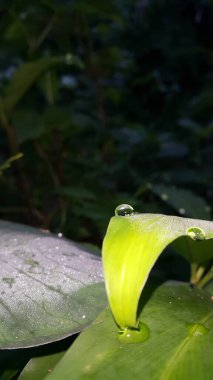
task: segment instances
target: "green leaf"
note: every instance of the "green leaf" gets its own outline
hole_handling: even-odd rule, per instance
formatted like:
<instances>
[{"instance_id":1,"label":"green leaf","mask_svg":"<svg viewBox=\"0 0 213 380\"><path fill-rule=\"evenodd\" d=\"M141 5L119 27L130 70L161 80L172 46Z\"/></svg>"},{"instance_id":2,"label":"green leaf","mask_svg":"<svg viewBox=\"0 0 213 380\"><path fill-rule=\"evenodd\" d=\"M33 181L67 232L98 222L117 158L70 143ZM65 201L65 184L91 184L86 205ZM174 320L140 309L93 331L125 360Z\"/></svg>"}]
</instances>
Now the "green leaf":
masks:
<instances>
[{"instance_id":1,"label":"green leaf","mask_svg":"<svg viewBox=\"0 0 213 380\"><path fill-rule=\"evenodd\" d=\"M38 357L32 358L27 364L24 369L21 373L18 379L19 380L36 380L41 379L45 376L52 371L55 366L63 356L65 352L58 352L60 353L56 353L49 355Z\"/></svg>"},{"instance_id":2,"label":"green leaf","mask_svg":"<svg viewBox=\"0 0 213 380\"><path fill-rule=\"evenodd\" d=\"M45 127L42 117L38 113L31 109L19 109L13 113L13 118L14 128L17 139L19 143L22 143L26 141L35 139L39 138L43 133L44 135Z\"/></svg>"},{"instance_id":3,"label":"green leaf","mask_svg":"<svg viewBox=\"0 0 213 380\"><path fill-rule=\"evenodd\" d=\"M3 172L9 168L10 168L12 162L13 162L23 157L23 153L17 153L17 154L9 158L7 161L0 165L0 177L3 173Z\"/></svg>"},{"instance_id":4,"label":"green leaf","mask_svg":"<svg viewBox=\"0 0 213 380\"><path fill-rule=\"evenodd\" d=\"M146 303L139 318L150 328L150 337L145 342L133 344L118 341L118 332L109 309L105 310L90 327L79 336L50 375L46 376L44 380L58 380L63 379L81 380L85 379L100 380L115 380L122 378L126 380L139 380L143 379L156 380L187 380L191 378L195 380L211 380L213 371L212 350L213 328L213 304L208 294L204 291L193 290L184 285L174 286L163 285L156 290L147 287L145 293Z\"/></svg>"},{"instance_id":5,"label":"green leaf","mask_svg":"<svg viewBox=\"0 0 213 380\"><path fill-rule=\"evenodd\" d=\"M0 221L0 279L1 283L0 302L0 348L9 348L28 347L55 341L85 329L106 305L106 300L102 274L102 268L100 259L97 255L93 255L79 245L62 238L22 225Z\"/></svg>"},{"instance_id":6,"label":"green leaf","mask_svg":"<svg viewBox=\"0 0 213 380\"><path fill-rule=\"evenodd\" d=\"M212 248L213 240L205 240L213 237L213 223L208 221L197 220L157 214L133 214L122 216L115 216L111 219L103 244L103 263L106 286L109 302L111 308L115 319L118 325L123 328L130 327L137 327L137 310L139 298L151 270L158 257L166 247L180 237L184 237L178 244L177 249L180 249L182 254L190 261L196 261L199 257L203 262L213 256L213 252ZM117 208L118 211L119 207L122 212L124 206L131 207L127 205L122 205ZM197 231L197 238L195 231Z\"/></svg>"},{"instance_id":7,"label":"green leaf","mask_svg":"<svg viewBox=\"0 0 213 380\"><path fill-rule=\"evenodd\" d=\"M211 281L204 287L206 291L207 291L211 294L212 300L213 298L213 281ZM213 273L213 270L212 271Z\"/></svg>"},{"instance_id":8,"label":"green leaf","mask_svg":"<svg viewBox=\"0 0 213 380\"><path fill-rule=\"evenodd\" d=\"M44 57L46 58L41 58L36 61L32 62L24 63L16 70L11 80L5 90L5 93L3 99L3 104L6 112L10 112L28 90L32 84L36 81L39 76L52 65L62 62L62 57Z\"/></svg>"},{"instance_id":9,"label":"green leaf","mask_svg":"<svg viewBox=\"0 0 213 380\"><path fill-rule=\"evenodd\" d=\"M206 203L204 199L195 194L191 191L173 186L155 185L151 185L151 191L157 195L167 204L172 207L181 215L186 215L193 218L210 219L211 217L211 210L210 206Z\"/></svg>"}]
</instances>

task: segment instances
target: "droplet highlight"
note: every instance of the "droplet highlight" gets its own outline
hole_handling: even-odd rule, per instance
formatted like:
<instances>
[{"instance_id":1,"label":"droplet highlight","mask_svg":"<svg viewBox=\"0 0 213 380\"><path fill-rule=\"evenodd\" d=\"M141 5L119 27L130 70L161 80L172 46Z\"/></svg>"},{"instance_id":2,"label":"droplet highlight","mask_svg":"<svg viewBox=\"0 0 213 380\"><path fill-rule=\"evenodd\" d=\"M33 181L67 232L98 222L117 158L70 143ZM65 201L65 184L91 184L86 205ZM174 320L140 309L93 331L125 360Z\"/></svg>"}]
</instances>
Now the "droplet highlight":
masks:
<instances>
[{"instance_id":1,"label":"droplet highlight","mask_svg":"<svg viewBox=\"0 0 213 380\"><path fill-rule=\"evenodd\" d=\"M164 193L161 194L161 199L165 201L169 199L169 198L168 194Z\"/></svg>"},{"instance_id":2,"label":"droplet highlight","mask_svg":"<svg viewBox=\"0 0 213 380\"><path fill-rule=\"evenodd\" d=\"M196 323L187 323L188 335L191 337L196 337L206 335L209 331L210 330L203 325L204 324Z\"/></svg>"},{"instance_id":3,"label":"droplet highlight","mask_svg":"<svg viewBox=\"0 0 213 380\"><path fill-rule=\"evenodd\" d=\"M196 240L200 241L205 239L205 233L201 228L197 227L193 227L189 228L186 232L187 236L188 236L194 240Z\"/></svg>"},{"instance_id":4,"label":"droplet highlight","mask_svg":"<svg viewBox=\"0 0 213 380\"><path fill-rule=\"evenodd\" d=\"M180 214L182 215L186 214L186 210L184 208L180 208L179 211Z\"/></svg>"},{"instance_id":5,"label":"droplet highlight","mask_svg":"<svg viewBox=\"0 0 213 380\"><path fill-rule=\"evenodd\" d=\"M118 206L115 210L115 215L118 216L129 216L134 214L134 208L130 205L126 204L122 204Z\"/></svg>"},{"instance_id":6,"label":"droplet highlight","mask_svg":"<svg viewBox=\"0 0 213 380\"><path fill-rule=\"evenodd\" d=\"M138 328L131 328L121 329L118 334L118 340L123 343L141 343L145 341L149 338L150 334L150 332L149 327L145 324L140 322L138 326Z\"/></svg>"}]
</instances>

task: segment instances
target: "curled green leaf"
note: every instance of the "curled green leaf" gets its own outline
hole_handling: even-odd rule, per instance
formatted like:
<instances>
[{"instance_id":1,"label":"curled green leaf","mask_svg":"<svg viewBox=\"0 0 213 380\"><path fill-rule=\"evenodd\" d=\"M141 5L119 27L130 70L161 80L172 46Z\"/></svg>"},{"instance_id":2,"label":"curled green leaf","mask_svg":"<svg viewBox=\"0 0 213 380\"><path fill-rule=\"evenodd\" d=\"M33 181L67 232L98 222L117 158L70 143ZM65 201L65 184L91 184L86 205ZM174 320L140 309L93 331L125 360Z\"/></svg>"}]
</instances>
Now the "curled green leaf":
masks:
<instances>
[{"instance_id":1,"label":"curled green leaf","mask_svg":"<svg viewBox=\"0 0 213 380\"><path fill-rule=\"evenodd\" d=\"M150 272L154 264L161 253L169 244L173 243L175 249L188 259L191 262L204 262L210 259L213 255L212 243L213 233L213 223L208 221L177 217L158 214L143 214L125 213L122 206L122 213L118 213L118 207L116 210L116 215L111 218L103 244L103 264L107 295L112 312L116 322L120 328L132 327L134 328L138 326L137 315L137 311L139 299Z\"/></svg>"}]
</instances>

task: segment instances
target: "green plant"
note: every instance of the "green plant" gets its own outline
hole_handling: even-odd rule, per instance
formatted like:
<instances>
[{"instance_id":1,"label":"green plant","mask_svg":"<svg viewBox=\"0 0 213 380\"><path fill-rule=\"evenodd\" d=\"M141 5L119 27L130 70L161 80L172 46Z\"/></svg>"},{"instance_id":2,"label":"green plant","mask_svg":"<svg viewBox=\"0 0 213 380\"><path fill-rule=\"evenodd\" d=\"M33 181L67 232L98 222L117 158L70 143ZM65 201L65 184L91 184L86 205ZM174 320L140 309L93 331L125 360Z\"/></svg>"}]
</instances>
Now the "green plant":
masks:
<instances>
[{"instance_id":1,"label":"green plant","mask_svg":"<svg viewBox=\"0 0 213 380\"><path fill-rule=\"evenodd\" d=\"M21 153L20 153L16 154L17 155L11 157L6 161L0 165L0 177L4 172L4 171L8 169L9 168L10 168L12 162L17 160L21 158L22 158L23 154Z\"/></svg>"},{"instance_id":2,"label":"green plant","mask_svg":"<svg viewBox=\"0 0 213 380\"><path fill-rule=\"evenodd\" d=\"M211 356L213 325L212 282L213 276L211 263L212 255L213 222L154 214L136 214L131 206L125 204L116 208L116 214L111 220L103 243L103 262L107 294L114 319L108 306L103 312L106 302L100 257L84 248L58 237L31 228L4 222L0 222L1 256L2 266L0 271L2 284L0 316L1 320L1 370L0 380L20 379L19 380L101 379L112 380L122 376L127 379L140 378L167 380L188 380L189 374L196 380L211 380L213 372ZM161 278L150 275L148 283L144 286L150 271L158 257L168 244L191 262L191 284L177 282L163 283ZM50 344L78 331L82 332L72 344L70 338L61 343ZM45 347L39 346L45 343L50 343Z\"/></svg>"},{"instance_id":3,"label":"green plant","mask_svg":"<svg viewBox=\"0 0 213 380\"><path fill-rule=\"evenodd\" d=\"M127 202L144 212L160 213L212 220L212 193L209 185L212 181L212 84L212 25L213 5L211 0L192 0L185 2L166 0L159 1L117 0L70 0L4 1L0 3L0 53L0 161L5 162L7 158L23 152L23 159L14 163L13 168L0 178L1 205L0 210L1 219L17 221L53 231L62 231L69 238L79 241L88 241L100 245L110 217L117 204Z\"/></svg>"}]
</instances>

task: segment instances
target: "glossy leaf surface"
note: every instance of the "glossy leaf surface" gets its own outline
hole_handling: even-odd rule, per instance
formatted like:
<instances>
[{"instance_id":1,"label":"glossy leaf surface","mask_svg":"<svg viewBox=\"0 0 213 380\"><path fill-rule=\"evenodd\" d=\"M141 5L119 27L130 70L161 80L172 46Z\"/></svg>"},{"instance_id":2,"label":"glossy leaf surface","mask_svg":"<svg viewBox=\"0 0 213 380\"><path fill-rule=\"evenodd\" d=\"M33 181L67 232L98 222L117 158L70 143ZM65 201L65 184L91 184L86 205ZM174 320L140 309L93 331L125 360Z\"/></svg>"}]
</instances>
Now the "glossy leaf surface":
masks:
<instances>
[{"instance_id":1,"label":"glossy leaf surface","mask_svg":"<svg viewBox=\"0 0 213 380\"><path fill-rule=\"evenodd\" d=\"M0 280L1 284L0 299L0 348L13 348L33 346L57 340L83 330L87 326L88 326L106 305L105 289L103 283L102 268L100 258L90 253L85 249L78 245L65 239L22 225L1 221L0 226Z\"/></svg>"},{"instance_id":2,"label":"glossy leaf surface","mask_svg":"<svg viewBox=\"0 0 213 380\"><path fill-rule=\"evenodd\" d=\"M116 380L120 378L127 380L141 380L141 378L152 380L187 380L191 378L195 380L211 380L213 371L212 352L213 326L213 302L205 291L192 290L187 286L169 286L163 285L153 292L146 288L144 292L143 302L148 299L140 315L140 320L148 325L150 332L150 338L142 343L130 344L121 342L117 339L118 331L111 315L110 310L106 309L90 327L80 335L56 367L52 374L48 375L44 380L59 380L63 378L75 380L91 379L96 380Z\"/></svg>"},{"instance_id":3,"label":"glossy leaf surface","mask_svg":"<svg viewBox=\"0 0 213 380\"><path fill-rule=\"evenodd\" d=\"M103 261L106 287L110 306L116 321L121 328L137 326L137 308L141 292L146 282L151 269L159 256L166 247L175 241L175 248L185 256L190 262L203 261L210 259L213 255L213 250L212 248L213 240L209 240L213 237L213 223L208 221L176 217L157 214L134 214L125 216L116 216L111 219L103 244ZM195 231L199 240L194 240Z\"/></svg>"}]
</instances>

